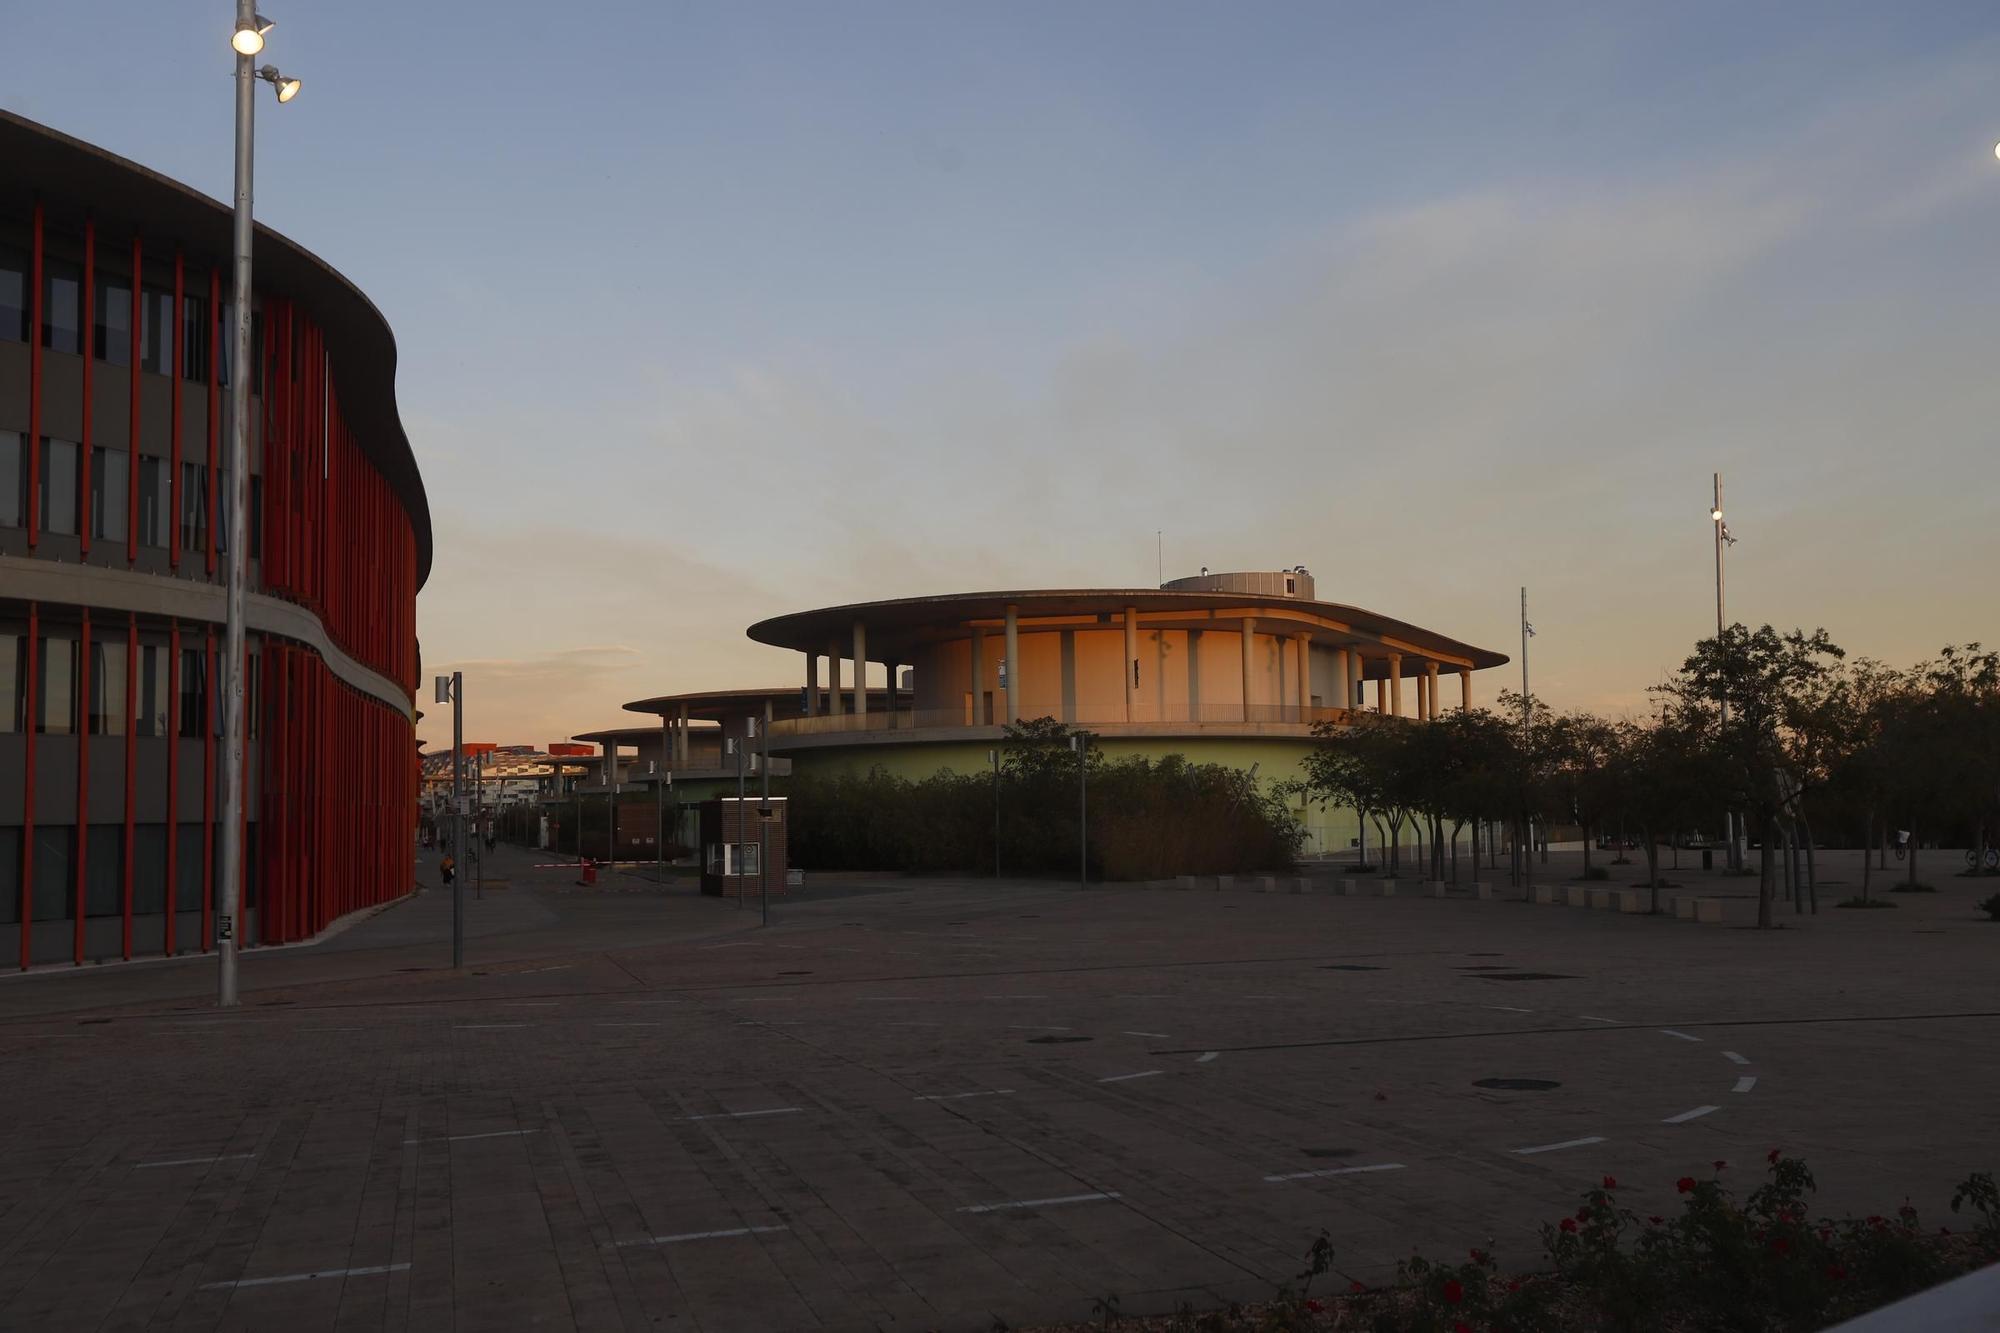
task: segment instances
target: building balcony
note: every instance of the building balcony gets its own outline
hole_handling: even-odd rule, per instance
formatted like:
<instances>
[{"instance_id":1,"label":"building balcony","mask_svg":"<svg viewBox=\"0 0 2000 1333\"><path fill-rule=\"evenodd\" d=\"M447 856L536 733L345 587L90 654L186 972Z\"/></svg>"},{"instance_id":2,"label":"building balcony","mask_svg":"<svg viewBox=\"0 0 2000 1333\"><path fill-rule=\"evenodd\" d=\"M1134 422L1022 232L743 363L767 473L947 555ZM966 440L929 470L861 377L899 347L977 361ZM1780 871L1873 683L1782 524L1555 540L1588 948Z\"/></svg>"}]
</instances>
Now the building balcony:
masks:
<instances>
[{"instance_id":1,"label":"building balcony","mask_svg":"<svg viewBox=\"0 0 2000 1333\"><path fill-rule=\"evenodd\" d=\"M1359 711L1336 707L1269 704L1210 704L1194 709L1135 703L1129 717L1124 709L1081 708L1063 724L1103 737L1161 738L1308 737L1317 723L1349 724ZM776 720L771 725L771 741L774 751L862 744L885 744L998 739L1005 734L1000 721L975 719L971 708L907 709L819 715Z\"/></svg>"}]
</instances>

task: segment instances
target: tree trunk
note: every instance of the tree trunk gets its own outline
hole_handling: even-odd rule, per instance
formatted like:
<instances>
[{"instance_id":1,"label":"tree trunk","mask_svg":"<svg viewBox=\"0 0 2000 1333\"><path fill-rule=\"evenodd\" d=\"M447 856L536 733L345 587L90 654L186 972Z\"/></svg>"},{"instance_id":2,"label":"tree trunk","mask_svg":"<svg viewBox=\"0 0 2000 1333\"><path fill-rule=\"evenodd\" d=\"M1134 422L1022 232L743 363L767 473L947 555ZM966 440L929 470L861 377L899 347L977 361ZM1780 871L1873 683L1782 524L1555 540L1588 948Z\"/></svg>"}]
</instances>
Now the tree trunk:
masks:
<instances>
[{"instance_id":1,"label":"tree trunk","mask_svg":"<svg viewBox=\"0 0 2000 1333\"><path fill-rule=\"evenodd\" d=\"M1816 915L1818 910L1817 901L1816 869L1811 828L1810 824L1802 817L1799 824L1804 849L1805 863L1805 884L1811 913Z\"/></svg>"},{"instance_id":2,"label":"tree trunk","mask_svg":"<svg viewBox=\"0 0 2000 1333\"><path fill-rule=\"evenodd\" d=\"M1768 817L1764 822L1763 836L1761 840L1758 916L1758 929L1768 929L1772 927L1773 903L1776 889L1773 841L1776 820Z\"/></svg>"},{"instance_id":3,"label":"tree trunk","mask_svg":"<svg viewBox=\"0 0 2000 1333\"><path fill-rule=\"evenodd\" d=\"M1659 898L1660 882L1657 841L1650 826L1642 827L1642 836L1644 840L1650 897L1650 911L1656 915L1660 910Z\"/></svg>"},{"instance_id":4,"label":"tree trunk","mask_svg":"<svg viewBox=\"0 0 2000 1333\"><path fill-rule=\"evenodd\" d=\"M1592 844L1589 825L1586 823L1582 825L1583 835L1583 877L1586 881L1590 879L1590 872L1592 864L1591 856Z\"/></svg>"},{"instance_id":5,"label":"tree trunk","mask_svg":"<svg viewBox=\"0 0 2000 1333\"><path fill-rule=\"evenodd\" d=\"M1480 840L1479 833L1482 821L1475 819L1471 821L1470 834L1470 853L1471 865L1475 878L1479 875L1480 867Z\"/></svg>"},{"instance_id":6,"label":"tree trunk","mask_svg":"<svg viewBox=\"0 0 2000 1333\"><path fill-rule=\"evenodd\" d=\"M1870 855L1874 816L1872 810L1865 810L1863 838L1861 842L1863 878L1861 894L1862 901L1868 902L1872 870Z\"/></svg>"},{"instance_id":7,"label":"tree trunk","mask_svg":"<svg viewBox=\"0 0 2000 1333\"><path fill-rule=\"evenodd\" d=\"M1916 826L1917 821L1912 820L1908 853L1908 869L1907 884L1914 886L1917 882L1917 869L1919 838L1919 831Z\"/></svg>"},{"instance_id":8,"label":"tree trunk","mask_svg":"<svg viewBox=\"0 0 2000 1333\"><path fill-rule=\"evenodd\" d=\"M1368 819L1368 813L1365 807L1357 806L1357 866L1367 864L1366 841L1366 831Z\"/></svg>"}]
</instances>

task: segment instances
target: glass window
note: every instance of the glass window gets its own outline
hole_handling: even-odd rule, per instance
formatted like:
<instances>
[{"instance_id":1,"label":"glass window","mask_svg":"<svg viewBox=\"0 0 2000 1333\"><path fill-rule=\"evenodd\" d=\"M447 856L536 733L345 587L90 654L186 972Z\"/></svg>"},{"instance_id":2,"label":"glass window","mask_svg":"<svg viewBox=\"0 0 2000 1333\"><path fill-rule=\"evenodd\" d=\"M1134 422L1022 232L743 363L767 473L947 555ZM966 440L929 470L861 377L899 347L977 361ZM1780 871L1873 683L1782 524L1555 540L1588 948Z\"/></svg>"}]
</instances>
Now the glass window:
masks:
<instances>
[{"instance_id":1,"label":"glass window","mask_svg":"<svg viewBox=\"0 0 2000 1333\"><path fill-rule=\"evenodd\" d=\"M759 874L759 846L754 843L727 844L717 843L709 845L708 870L710 874L726 876L747 876Z\"/></svg>"},{"instance_id":2,"label":"glass window","mask_svg":"<svg viewBox=\"0 0 2000 1333\"><path fill-rule=\"evenodd\" d=\"M89 733L99 735L124 735L126 730L127 646L124 635L99 630L93 633L90 685Z\"/></svg>"},{"instance_id":3,"label":"glass window","mask_svg":"<svg viewBox=\"0 0 2000 1333\"><path fill-rule=\"evenodd\" d=\"M128 279L115 275L98 275L93 312L93 335L94 353L97 358L116 365L129 365L131 360L132 293Z\"/></svg>"},{"instance_id":4,"label":"glass window","mask_svg":"<svg viewBox=\"0 0 2000 1333\"><path fill-rule=\"evenodd\" d=\"M208 303L205 297L183 295L183 357L182 374L185 379L204 381L209 377L210 351Z\"/></svg>"},{"instance_id":5,"label":"glass window","mask_svg":"<svg viewBox=\"0 0 2000 1333\"><path fill-rule=\"evenodd\" d=\"M123 827L117 824L88 825L86 876L86 914L91 917L121 916L123 905Z\"/></svg>"},{"instance_id":6,"label":"glass window","mask_svg":"<svg viewBox=\"0 0 2000 1333\"><path fill-rule=\"evenodd\" d=\"M180 671L180 733L181 737L198 738L203 736L208 716L208 694L206 676L206 658L203 649L183 648Z\"/></svg>"},{"instance_id":7,"label":"glass window","mask_svg":"<svg viewBox=\"0 0 2000 1333\"><path fill-rule=\"evenodd\" d=\"M26 465L27 460L25 451L22 447L22 436L19 432L0 430L0 526L18 528L25 525Z\"/></svg>"},{"instance_id":8,"label":"glass window","mask_svg":"<svg viewBox=\"0 0 2000 1333\"><path fill-rule=\"evenodd\" d=\"M166 374L171 367L173 348L173 293L169 290L146 286L141 291L141 369Z\"/></svg>"},{"instance_id":9,"label":"glass window","mask_svg":"<svg viewBox=\"0 0 2000 1333\"><path fill-rule=\"evenodd\" d=\"M200 823L182 823L179 827L176 842L176 857L178 864L175 899L176 909L182 912L199 911L203 903L204 860L203 827Z\"/></svg>"},{"instance_id":10,"label":"glass window","mask_svg":"<svg viewBox=\"0 0 2000 1333\"><path fill-rule=\"evenodd\" d=\"M78 532L79 448L73 441L43 437L39 500L41 530L50 534L73 535Z\"/></svg>"},{"instance_id":11,"label":"glass window","mask_svg":"<svg viewBox=\"0 0 2000 1333\"><path fill-rule=\"evenodd\" d=\"M207 522L206 465L183 461L182 468L180 534L181 549L187 553L205 552L207 540Z\"/></svg>"},{"instance_id":12,"label":"glass window","mask_svg":"<svg viewBox=\"0 0 2000 1333\"><path fill-rule=\"evenodd\" d=\"M171 493L168 481L170 461L159 457L141 456L140 463L139 540L141 545L158 549L166 549L171 531Z\"/></svg>"},{"instance_id":13,"label":"glass window","mask_svg":"<svg viewBox=\"0 0 2000 1333\"><path fill-rule=\"evenodd\" d=\"M157 644L143 644L140 650L140 673L136 719L138 736L163 737L168 734L169 708L168 690L169 680L167 655L170 649Z\"/></svg>"},{"instance_id":14,"label":"glass window","mask_svg":"<svg viewBox=\"0 0 2000 1333\"><path fill-rule=\"evenodd\" d=\"M0 732L19 733L24 729L26 672L25 667L26 637L20 633L0 634Z\"/></svg>"},{"instance_id":15,"label":"glass window","mask_svg":"<svg viewBox=\"0 0 2000 1333\"><path fill-rule=\"evenodd\" d=\"M127 529L130 455L126 450L97 447L93 451L90 531L94 538L123 542Z\"/></svg>"},{"instance_id":16,"label":"glass window","mask_svg":"<svg viewBox=\"0 0 2000 1333\"><path fill-rule=\"evenodd\" d=\"M43 272L44 300L42 338L44 346L53 351L75 353L81 352L81 280L79 267L66 261L45 259Z\"/></svg>"},{"instance_id":17,"label":"glass window","mask_svg":"<svg viewBox=\"0 0 2000 1333\"><path fill-rule=\"evenodd\" d=\"M134 915L161 913L165 902L166 870L166 825L161 823L135 824L133 853Z\"/></svg>"},{"instance_id":18,"label":"glass window","mask_svg":"<svg viewBox=\"0 0 2000 1333\"><path fill-rule=\"evenodd\" d=\"M78 662L78 642L74 639L51 635L39 640L40 678L37 693L38 731L47 734L71 734L76 728L76 689Z\"/></svg>"},{"instance_id":19,"label":"glass window","mask_svg":"<svg viewBox=\"0 0 2000 1333\"><path fill-rule=\"evenodd\" d=\"M74 894L73 849L75 829L73 825L37 825L34 831L33 921L61 920L71 916L70 901Z\"/></svg>"},{"instance_id":20,"label":"glass window","mask_svg":"<svg viewBox=\"0 0 2000 1333\"><path fill-rule=\"evenodd\" d=\"M29 315L28 288L29 260L27 255L10 247L0 247L0 339L26 342Z\"/></svg>"}]
</instances>

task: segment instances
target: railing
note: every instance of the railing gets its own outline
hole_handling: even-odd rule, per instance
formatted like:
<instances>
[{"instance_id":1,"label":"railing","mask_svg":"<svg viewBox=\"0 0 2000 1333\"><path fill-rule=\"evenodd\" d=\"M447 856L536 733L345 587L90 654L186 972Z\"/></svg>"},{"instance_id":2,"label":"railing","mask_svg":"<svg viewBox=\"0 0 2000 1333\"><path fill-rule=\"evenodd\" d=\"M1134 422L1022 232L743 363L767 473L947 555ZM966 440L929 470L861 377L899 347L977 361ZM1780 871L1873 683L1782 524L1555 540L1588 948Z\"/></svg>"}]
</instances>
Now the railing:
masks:
<instances>
[{"instance_id":1,"label":"railing","mask_svg":"<svg viewBox=\"0 0 2000 1333\"><path fill-rule=\"evenodd\" d=\"M1265 704L1207 704L1194 709L1136 702L1129 717L1121 702L1111 706L1080 705L1065 725L1085 729L1156 725L1217 726L1270 724L1305 727L1320 722L1349 722L1354 711L1336 707ZM824 714L773 721L771 730L773 737L800 737L999 725L1003 716L978 717L970 706L957 708L880 710L861 713Z\"/></svg>"}]
</instances>

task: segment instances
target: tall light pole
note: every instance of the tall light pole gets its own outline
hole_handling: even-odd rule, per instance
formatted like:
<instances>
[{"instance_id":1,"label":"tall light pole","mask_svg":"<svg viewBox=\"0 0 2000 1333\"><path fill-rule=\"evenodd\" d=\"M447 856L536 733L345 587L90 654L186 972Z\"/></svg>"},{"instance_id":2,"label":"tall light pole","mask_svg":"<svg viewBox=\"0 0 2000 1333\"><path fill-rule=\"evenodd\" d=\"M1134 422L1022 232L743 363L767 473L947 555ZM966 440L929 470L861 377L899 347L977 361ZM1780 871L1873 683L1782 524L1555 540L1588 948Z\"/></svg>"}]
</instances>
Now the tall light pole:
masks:
<instances>
[{"instance_id":1,"label":"tall light pole","mask_svg":"<svg viewBox=\"0 0 2000 1333\"><path fill-rule=\"evenodd\" d=\"M1713 475L1713 499L1710 515L1714 528L1714 538L1717 636L1719 641L1725 630L1724 591L1724 548L1736 542L1723 516L1720 476L1718 472ZM1726 866L1732 871L1741 870L1741 850L1737 833L1735 811L1725 808ZM1726 726L1728 719L1728 703L1726 694L1719 699L1721 722Z\"/></svg>"},{"instance_id":2,"label":"tall light pole","mask_svg":"<svg viewBox=\"0 0 2000 1333\"><path fill-rule=\"evenodd\" d=\"M1090 736L1088 732L1078 731L1071 735L1071 746L1077 755L1079 764L1079 890L1087 889L1087 765Z\"/></svg>"},{"instance_id":3,"label":"tall light pole","mask_svg":"<svg viewBox=\"0 0 2000 1333\"><path fill-rule=\"evenodd\" d=\"M460 968L463 962L463 904L464 852L463 828L465 811L462 711L462 673L456 672L435 678L435 700L439 703L450 702L453 707L452 848L451 855L454 865L452 880L453 908L453 968Z\"/></svg>"},{"instance_id":4,"label":"tall light pole","mask_svg":"<svg viewBox=\"0 0 2000 1333\"><path fill-rule=\"evenodd\" d=\"M1532 732L1532 697L1529 684L1528 657L1528 641L1536 635L1527 614L1526 590L1523 586L1520 591L1521 603L1520 610L1522 687L1522 739L1524 764L1528 761ZM1531 877L1533 821L1531 817L1524 822L1523 833L1529 843L1520 849L1524 882Z\"/></svg>"},{"instance_id":5,"label":"tall light pole","mask_svg":"<svg viewBox=\"0 0 2000 1333\"><path fill-rule=\"evenodd\" d=\"M247 551L249 388L251 383L254 91L257 78L272 83L282 104L299 92L299 80L284 78L273 66L254 67L253 58L262 52L271 23L255 12L254 0L238 0L231 46L235 54L235 121L232 250L232 356L229 387L230 427L229 441L225 643L223 671L223 791L220 861L221 880L216 942L219 967L218 1005L229 1008L238 1004L238 953L235 924L242 908L246 635L244 617Z\"/></svg>"}]
</instances>

